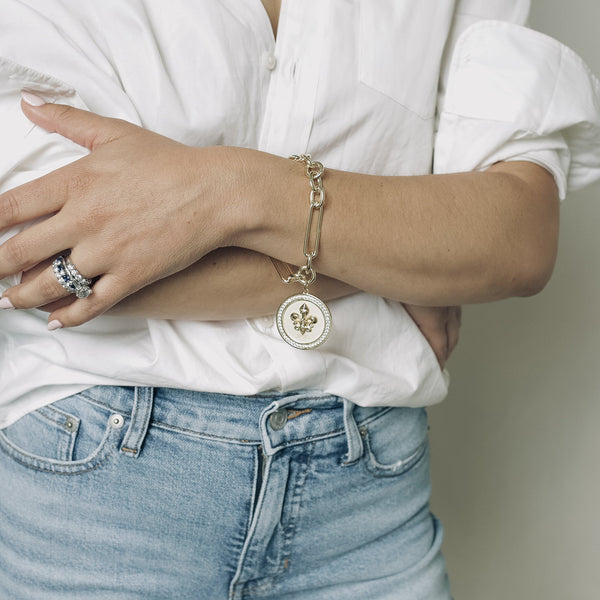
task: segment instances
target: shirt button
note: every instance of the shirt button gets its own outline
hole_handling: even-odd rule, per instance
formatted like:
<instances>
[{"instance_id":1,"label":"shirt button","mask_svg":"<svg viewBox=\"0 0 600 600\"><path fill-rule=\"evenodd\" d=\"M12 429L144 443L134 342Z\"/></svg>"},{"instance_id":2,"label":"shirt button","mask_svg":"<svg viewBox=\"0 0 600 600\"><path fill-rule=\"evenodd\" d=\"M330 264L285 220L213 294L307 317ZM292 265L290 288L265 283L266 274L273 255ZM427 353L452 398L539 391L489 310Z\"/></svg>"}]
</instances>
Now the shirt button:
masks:
<instances>
[{"instance_id":1,"label":"shirt button","mask_svg":"<svg viewBox=\"0 0 600 600\"><path fill-rule=\"evenodd\" d=\"M277 59L273 53L269 52L265 52L262 57L262 63L264 68L270 71L274 70L277 64Z\"/></svg>"},{"instance_id":2,"label":"shirt button","mask_svg":"<svg viewBox=\"0 0 600 600\"><path fill-rule=\"evenodd\" d=\"M272 429L277 431L282 429L286 425L288 418L288 413L287 409L283 408L279 408L273 413L269 417L269 423Z\"/></svg>"}]
</instances>

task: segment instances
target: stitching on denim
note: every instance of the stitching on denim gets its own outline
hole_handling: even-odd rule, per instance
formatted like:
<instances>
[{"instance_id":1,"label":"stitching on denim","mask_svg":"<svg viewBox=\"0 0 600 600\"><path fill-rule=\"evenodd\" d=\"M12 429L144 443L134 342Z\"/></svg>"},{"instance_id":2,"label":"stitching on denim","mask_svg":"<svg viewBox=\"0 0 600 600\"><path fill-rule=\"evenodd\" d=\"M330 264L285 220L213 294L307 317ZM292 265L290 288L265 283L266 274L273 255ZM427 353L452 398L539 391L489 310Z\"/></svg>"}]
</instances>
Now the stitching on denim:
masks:
<instances>
[{"instance_id":1,"label":"stitching on denim","mask_svg":"<svg viewBox=\"0 0 600 600\"><path fill-rule=\"evenodd\" d=\"M45 419L50 422L54 423L61 426L64 430L64 419L72 419L77 421L81 421L78 417L72 414L52 406L48 405L34 411L37 415ZM46 411L58 414L63 418L63 422L46 413Z\"/></svg>"},{"instance_id":2,"label":"stitching on denim","mask_svg":"<svg viewBox=\"0 0 600 600\"><path fill-rule=\"evenodd\" d=\"M302 464L304 468L301 484L294 492L292 499L293 505L293 509L289 525L284 532L284 543L283 547L285 559L281 569L277 575L283 574L289 566L291 556L290 552L291 544L297 529L297 524L301 509L304 491L309 474L315 447L314 442L310 447L310 451L305 452L305 460Z\"/></svg>"},{"instance_id":3,"label":"stitching on denim","mask_svg":"<svg viewBox=\"0 0 600 600\"><path fill-rule=\"evenodd\" d=\"M311 436L307 436L302 438L294 438L280 445L283 447L287 447L300 444L305 442L312 441L318 441L322 439L327 439L341 434L345 431L344 428L339 428L334 430L320 434L316 434ZM274 448L278 447L278 445L275 445Z\"/></svg>"},{"instance_id":4,"label":"stitching on denim","mask_svg":"<svg viewBox=\"0 0 600 600\"><path fill-rule=\"evenodd\" d=\"M55 427L55 431L58 431L59 437L56 446L57 456L59 461L67 462L71 459L74 447L76 435L80 425L80 418L72 414L49 405L39 408L31 413L31 417L41 419L43 424ZM69 429L65 426L68 421L72 422L73 427ZM62 420L58 420L54 415L58 415Z\"/></svg>"},{"instance_id":5,"label":"stitching on denim","mask_svg":"<svg viewBox=\"0 0 600 600\"><path fill-rule=\"evenodd\" d=\"M251 440L221 436L181 427L158 421L155 421L151 424L155 427L171 431L177 431L186 434L190 434L195 437L203 439L208 439L229 442L237 442L244 445L260 444L262 441L261 439Z\"/></svg>"},{"instance_id":6,"label":"stitching on denim","mask_svg":"<svg viewBox=\"0 0 600 600\"><path fill-rule=\"evenodd\" d=\"M33 459L31 463L21 457L27 456L26 453L13 446L10 442L4 435L0 433L0 439L3 438L4 443L0 443L0 450L20 465L41 472L57 475L77 475L87 473L96 469L101 466L110 459L112 455L116 454L117 450L116 444L111 447L109 445L111 431L108 431L99 446L102 450L98 452L94 458L98 458L102 457L98 463L92 459L80 465L85 468L75 470L75 462L70 465L64 465L57 468L62 469L71 469L71 471L58 470L48 467L42 467L32 463L37 462L45 462L49 465L49 461L39 460Z\"/></svg>"},{"instance_id":7,"label":"stitching on denim","mask_svg":"<svg viewBox=\"0 0 600 600\"><path fill-rule=\"evenodd\" d=\"M385 415L396 407L386 407L385 409L378 412L374 415L368 417L361 421L357 421L357 425L360 429L360 426L367 425L377 420Z\"/></svg>"},{"instance_id":8,"label":"stitching on denim","mask_svg":"<svg viewBox=\"0 0 600 600\"><path fill-rule=\"evenodd\" d=\"M149 424L149 418L152 404L152 400L148 398L149 392L148 388L145 388L142 393L137 387L136 390L137 398L135 398L130 427L123 442L124 444L129 443L129 434L131 430L137 437L134 443L130 445L134 448L129 448L128 451L134 454L139 453L139 447L147 431ZM139 404L143 402L143 414L139 416ZM145 398L142 401L141 396L143 392ZM136 426L141 423L141 428ZM121 450L125 450L124 445Z\"/></svg>"},{"instance_id":9,"label":"stitching on denim","mask_svg":"<svg viewBox=\"0 0 600 600\"><path fill-rule=\"evenodd\" d=\"M294 419L304 414L308 414L312 412L314 410L311 408L305 408L307 409L300 410L288 409L288 413L287 418L289 420Z\"/></svg>"},{"instance_id":10,"label":"stitching on denim","mask_svg":"<svg viewBox=\"0 0 600 600\"><path fill-rule=\"evenodd\" d=\"M30 469L54 475L69 476L73 476L88 473L100 467L110 459L115 452L114 450L106 455L101 462L92 465L87 469L70 472L47 469L32 465L18 458L7 453L14 461L23 466Z\"/></svg>"},{"instance_id":11,"label":"stitching on denim","mask_svg":"<svg viewBox=\"0 0 600 600\"><path fill-rule=\"evenodd\" d=\"M367 431L365 438L364 437L368 457L366 467L368 472L374 477L382 478L399 476L405 473L417 464L423 457L426 453L428 446L428 439L426 436L413 453L391 465L385 465L378 462L371 448L370 439Z\"/></svg>"},{"instance_id":12,"label":"stitching on denim","mask_svg":"<svg viewBox=\"0 0 600 600\"><path fill-rule=\"evenodd\" d=\"M283 576L289 567L291 560L290 546L297 530L297 524L301 509L304 491L308 477L315 447L313 442L302 454L298 461L298 472L295 478L294 487L289 505L289 520L284 526L281 546L282 554L276 571L263 577L235 583L233 587L235 593L241 590L241 597L245 598L271 589L279 578ZM290 481L283 490L284 495Z\"/></svg>"},{"instance_id":13,"label":"stitching on denim","mask_svg":"<svg viewBox=\"0 0 600 600\"><path fill-rule=\"evenodd\" d=\"M225 442L234 442L244 444L257 444L263 441L260 439L244 439L232 437L222 436L178 426L159 421L152 421L152 426L157 427L171 431L176 431L196 437L215 440L221 440ZM339 428L324 433L291 440L282 446L287 447L310 441L316 441L326 439L340 435L344 432L344 428ZM118 412L124 415L130 416L132 411L126 411L86 395L85 397L89 402L108 409L113 412ZM369 424L386 414L395 407L386 407L386 408L363 420L357 422L358 426ZM335 397L333 396L309 396L307 397L302 397L302 400L320 400L324 398ZM263 397L259 393L256 397ZM265 393L264 397L271 397ZM80 393L84 396L84 391Z\"/></svg>"},{"instance_id":14,"label":"stitching on denim","mask_svg":"<svg viewBox=\"0 0 600 600\"><path fill-rule=\"evenodd\" d=\"M95 405L99 407L108 409L111 413L118 413L124 416L131 416L131 410L122 410L122 407L117 408L109 404L88 396L85 396L84 399L90 403ZM83 395L83 393L80 394Z\"/></svg>"},{"instance_id":15,"label":"stitching on denim","mask_svg":"<svg viewBox=\"0 0 600 600\"><path fill-rule=\"evenodd\" d=\"M243 597L244 593L243 589L248 581L239 581L244 571L245 565L248 559L248 554L252 547L252 543L257 529L260 511L262 506L261 500L264 500L263 494L269 478L270 470L270 466L265 465L266 469L261 482L261 489L257 497L256 493L257 479L258 475L259 461L256 459L253 482L253 498L256 502L249 513L249 517L245 535L241 550L238 557L236 571L232 579L228 596L230 599L234 598ZM265 456L265 461L269 458Z\"/></svg>"}]
</instances>

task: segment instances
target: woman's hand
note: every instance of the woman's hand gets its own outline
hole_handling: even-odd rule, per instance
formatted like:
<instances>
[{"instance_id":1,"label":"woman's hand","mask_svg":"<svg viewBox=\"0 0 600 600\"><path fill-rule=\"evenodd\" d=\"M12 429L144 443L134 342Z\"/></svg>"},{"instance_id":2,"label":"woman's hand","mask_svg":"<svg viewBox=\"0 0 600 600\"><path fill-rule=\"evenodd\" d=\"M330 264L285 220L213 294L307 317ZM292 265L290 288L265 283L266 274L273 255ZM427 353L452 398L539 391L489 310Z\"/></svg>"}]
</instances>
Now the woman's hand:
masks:
<instances>
[{"instance_id":1,"label":"woman's hand","mask_svg":"<svg viewBox=\"0 0 600 600\"><path fill-rule=\"evenodd\" d=\"M439 307L425 307L405 304L404 307L415 322L432 348L436 356L442 369L458 342L461 323L461 306Z\"/></svg>"},{"instance_id":2,"label":"woman's hand","mask_svg":"<svg viewBox=\"0 0 600 600\"><path fill-rule=\"evenodd\" d=\"M22 102L23 111L32 122L51 132L56 132L87 148L89 155L41 178L0 195L0 229L43 216L50 218L13 237L0 247L0 278L25 270L66 251L84 277L98 279L90 297L61 305L60 300L69 294L57 282L51 268L47 267L3 294L16 308L30 308L60 301L48 320L58 322L58 326L74 326L92 319L138 289L185 268L215 248L228 244L223 193L232 176L219 178L231 162L235 152L227 148L198 149L189 147L121 120L107 118L66 106L49 104L37 106Z\"/></svg>"}]
</instances>

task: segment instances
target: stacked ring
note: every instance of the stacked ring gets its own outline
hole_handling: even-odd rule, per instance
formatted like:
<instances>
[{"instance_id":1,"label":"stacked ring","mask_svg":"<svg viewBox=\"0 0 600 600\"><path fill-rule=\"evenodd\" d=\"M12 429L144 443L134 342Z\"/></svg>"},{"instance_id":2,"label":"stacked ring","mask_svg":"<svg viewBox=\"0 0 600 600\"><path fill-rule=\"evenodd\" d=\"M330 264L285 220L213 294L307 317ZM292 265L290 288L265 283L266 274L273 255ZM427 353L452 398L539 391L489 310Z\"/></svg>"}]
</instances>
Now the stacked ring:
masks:
<instances>
[{"instance_id":1,"label":"stacked ring","mask_svg":"<svg viewBox=\"0 0 600 600\"><path fill-rule=\"evenodd\" d=\"M79 298L87 298L92 292L91 286L93 281L82 276L72 262L62 254L55 259L52 266L55 277L61 286L70 293L74 293Z\"/></svg>"}]
</instances>

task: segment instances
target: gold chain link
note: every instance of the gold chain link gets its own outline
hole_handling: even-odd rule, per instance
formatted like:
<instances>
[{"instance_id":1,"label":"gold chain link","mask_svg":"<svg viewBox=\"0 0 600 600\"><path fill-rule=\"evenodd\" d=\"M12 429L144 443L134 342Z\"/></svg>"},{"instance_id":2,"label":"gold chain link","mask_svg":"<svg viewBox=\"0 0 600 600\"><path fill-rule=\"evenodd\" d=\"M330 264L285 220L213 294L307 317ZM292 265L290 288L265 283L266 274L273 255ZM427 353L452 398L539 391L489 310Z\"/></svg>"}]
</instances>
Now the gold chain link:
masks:
<instances>
[{"instance_id":1,"label":"gold chain link","mask_svg":"<svg viewBox=\"0 0 600 600\"><path fill-rule=\"evenodd\" d=\"M309 200L309 212L304 242L303 253L306 259L306 265L301 266L298 270L287 277L283 277L274 260L274 265L283 282L287 284L298 282L302 284L307 293L308 286L316 280L316 273L312 265L318 254L322 225L323 209L325 198L325 191L323 186L322 177L325 171L323 164L317 161L312 161L310 154L292 155L291 160L303 163L307 167L305 171L310 183L311 188ZM310 250L310 241L316 211L316 228L313 246Z\"/></svg>"}]
</instances>

